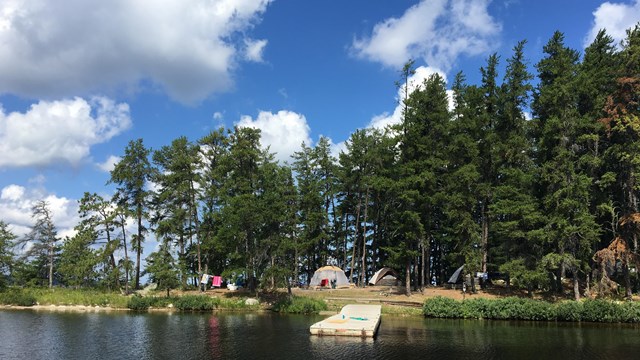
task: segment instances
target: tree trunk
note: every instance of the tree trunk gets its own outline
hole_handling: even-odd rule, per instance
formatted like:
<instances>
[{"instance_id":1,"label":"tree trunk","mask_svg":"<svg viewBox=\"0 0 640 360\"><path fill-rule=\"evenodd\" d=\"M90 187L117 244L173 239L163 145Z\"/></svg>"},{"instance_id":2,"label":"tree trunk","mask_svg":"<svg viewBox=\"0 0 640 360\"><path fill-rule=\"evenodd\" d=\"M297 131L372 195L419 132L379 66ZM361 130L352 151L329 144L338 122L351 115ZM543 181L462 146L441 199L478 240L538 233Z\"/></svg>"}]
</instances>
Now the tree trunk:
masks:
<instances>
[{"instance_id":1,"label":"tree trunk","mask_svg":"<svg viewBox=\"0 0 640 360\"><path fill-rule=\"evenodd\" d=\"M126 234L125 218L124 215L121 219L121 225L123 240L124 250L125 256L125 260L124 264L125 268L125 295L129 295L129 271L128 266L129 268L128 249L127 245Z\"/></svg>"},{"instance_id":2,"label":"tree trunk","mask_svg":"<svg viewBox=\"0 0 640 360\"><path fill-rule=\"evenodd\" d=\"M486 199L482 207L482 230L481 247L482 255L481 264L481 268L482 272L487 272L488 250L489 225L488 210L488 199Z\"/></svg>"},{"instance_id":3,"label":"tree trunk","mask_svg":"<svg viewBox=\"0 0 640 360\"><path fill-rule=\"evenodd\" d=\"M405 294L407 297L411 296L411 261L409 256L406 261L405 268Z\"/></svg>"},{"instance_id":4,"label":"tree trunk","mask_svg":"<svg viewBox=\"0 0 640 360\"><path fill-rule=\"evenodd\" d=\"M140 271L141 256L142 226L142 210L141 206L137 206L137 220L138 224L136 242L136 264L135 285L135 289L139 289Z\"/></svg>"},{"instance_id":5,"label":"tree trunk","mask_svg":"<svg viewBox=\"0 0 640 360\"><path fill-rule=\"evenodd\" d=\"M48 286L50 290L51 289L53 284L53 265L54 249L55 243L53 243L49 245L49 252L48 256L49 260L49 282Z\"/></svg>"},{"instance_id":6,"label":"tree trunk","mask_svg":"<svg viewBox=\"0 0 640 360\"><path fill-rule=\"evenodd\" d=\"M573 274L573 283L574 297L576 301L579 301L580 300L579 281L578 276L578 272L576 269Z\"/></svg>"},{"instance_id":7,"label":"tree trunk","mask_svg":"<svg viewBox=\"0 0 640 360\"><path fill-rule=\"evenodd\" d=\"M625 285L625 296L628 300L632 299L632 291L631 286L630 273L628 265L628 263L623 263L623 273Z\"/></svg>"},{"instance_id":8,"label":"tree trunk","mask_svg":"<svg viewBox=\"0 0 640 360\"><path fill-rule=\"evenodd\" d=\"M354 242L352 248L352 257L351 262L350 277L350 281L354 281L353 280L355 273L354 269L355 265L355 262L356 250L358 242L357 242L359 235L359 230L360 212L361 202L361 198L359 195L359 199L356 213L357 213L356 217L355 226L355 233Z\"/></svg>"},{"instance_id":9,"label":"tree trunk","mask_svg":"<svg viewBox=\"0 0 640 360\"><path fill-rule=\"evenodd\" d=\"M369 199L369 188L367 185L367 188L365 200L364 221L362 248L362 262L361 267L362 271L361 276L361 286L364 287L366 286L366 260L367 252L366 250L367 222L368 203Z\"/></svg>"},{"instance_id":10,"label":"tree trunk","mask_svg":"<svg viewBox=\"0 0 640 360\"><path fill-rule=\"evenodd\" d=\"M109 249L110 253L110 261L112 268L115 273L115 285L118 290L120 290L120 285L118 268L116 263L114 254L115 250L116 249ZM106 221L105 226L106 230L105 231L107 239L107 243L109 247L112 245L111 238L111 234L109 229L110 227L110 222ZM105 215L102 216L105 217Z\"/></svg>"}]
</instances>

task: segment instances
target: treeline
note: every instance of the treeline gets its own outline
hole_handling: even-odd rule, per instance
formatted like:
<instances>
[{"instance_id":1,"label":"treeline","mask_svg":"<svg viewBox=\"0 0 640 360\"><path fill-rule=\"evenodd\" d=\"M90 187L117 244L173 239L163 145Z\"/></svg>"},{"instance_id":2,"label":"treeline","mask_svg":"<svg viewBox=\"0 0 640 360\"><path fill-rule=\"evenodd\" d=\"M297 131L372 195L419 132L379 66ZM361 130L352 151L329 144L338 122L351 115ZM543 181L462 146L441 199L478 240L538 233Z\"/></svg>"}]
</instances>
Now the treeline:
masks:
<instances>
[{"instance_id":1,"label":"treeline","mask_svg":"<svg viewBox=\"0 0 640 360\"><path fill-rule=\"evenodd\" d=\"M516 44L501 76L499 72L501 58L492 54L481 69L481 84L466 84L464 73L457 74L448 93L444 79L436 73L420 84L410 84L414 62L406 63L398 83L404 94L402 123L383 130L369 129L354 131L338 159L331 156L329 139L321 138L313 148L304 144L288 164L277 163L269 152L261 149L259 130L249 128L219 129L196 141L181 137L153 152L141 140L131 141L110 176L117 192L110 200L88 192L80 201L80 221L76 236L59 241L46 202L38 203L32 211L37 224L25 239L15 239L3 222L0 244L0 266L8 281L19 284L57 281L72 286L137 287L144 272L163 289L196 285L199 273L222 274L226 279L243 276L249 288L287 286L308 281L316 268L331 262L344 269L352 281L363 286L380 266L390 266L402 273L408 294L415 288L446 282L452 271L463 263L467 272L503 273L511 285L532 291L538 289L562 292L562 278L571 278L576 299L583 293L609 294L622 284L628 297L637 285L640 147L640 26L634 27L619 46L602 30L582 55L565 45L563 33L556 32L543 48L544 56L536 65L536 81L523 54L525 41ZM152 231L161 245L142 264L141 248ZM29 244L18 257L9 252L18 243Z\"/></svg>"}]
</instances>

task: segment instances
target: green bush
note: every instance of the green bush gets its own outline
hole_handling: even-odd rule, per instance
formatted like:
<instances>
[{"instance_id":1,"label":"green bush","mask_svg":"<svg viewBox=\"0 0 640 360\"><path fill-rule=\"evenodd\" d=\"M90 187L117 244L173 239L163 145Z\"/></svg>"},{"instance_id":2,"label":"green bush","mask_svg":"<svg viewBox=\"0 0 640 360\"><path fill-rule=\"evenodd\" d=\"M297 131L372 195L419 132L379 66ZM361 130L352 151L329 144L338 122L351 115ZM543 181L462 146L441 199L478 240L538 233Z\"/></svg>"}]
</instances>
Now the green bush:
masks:
<instances>
[{"instance_id":1,"label":"green bush","mask_svg":"<svg viewBox=\"0 0 640 360\"><path fill-rule=\"evenodd\" d=\"M582 319L583 321L600 322L615 322L624 321L623 310L622 306L611 301L599 299L594 300L588 299L583 302L583 314Z\"/></svg>"},{"instance_id":2,"label":"green bush","mask_svg":"<svg viewBox=\"0 0 640 360\"><path fill-rule=\"evenodd\" d=\"M640 322L640 303L636 302L626 302L620 305L622 309L623 317L623 322L629 322L636 323Z\"/></svg>"},{"instance_id":3,"label":"green bush","mask_svg":"<svg viewBox=\"0 0 640 360\"><path fill-rule=\"evenodd\" d=\"M217 299L202 295L186 295L176 299L174 303L174 307L180 310L201 311L211 311L217 307Z\"/></svg>"},{"instance_id":4,"label":"green bush","mask_svg":"<svg viewBox=\"0 0 640 360\"><path fill-rule=\"evenodd\" d=\"M462 318L462 307L461 302L456 301L450 298L438 296L425 301L423 307L423 313L425 316L439 318Z\"/></svg>"},{"instance_id":5,"label":"green bush","mask_svg":"<svg viewBox=\"0 0 640 360\"><path fill-rule=\"evenodd\" d=\"M284 313L312 314L316 314L322 311L327 310L327 304L323 300L311 298L294 296L291 299L287 298L281 300L274 304L273 309L274 311Z\"/></svg>"},{"instance_id":6,"label":"green bush","mask_svg":"<svg viewBox=\"0 0 640 360\"><path fill-rule=\"evenodd\" d=\"M31 294L26 292L19 289L8 289L0 293L0 304L8 305L25 306L34 306L37 302L36 298Z\"/></svg>"},{"instance_id":7,"label":"green bush","mask_svg":"<svg viewBox=\"0 0 640 360\"><path fill-rule=\"evenodd\" d=\"M562 301L556 305L556 319L559 321L569 321L574 322L581 321L583 317L584 308L582 302L576 301Z\"/></svg>"},{"instance_id":8,"label":"green bush","mask_svg":"<svg viewBox=\"0 0 640 360\"><path fill-rule=\"evenodd\" d=\"M501 319L547 321L579 321L602 322L640 322L640 303L634 302L617 303L612 301L604 300L564 301L554 304L544 301L521 298L507 298L492 300L478 298L458 301L448 298L437 297L426 300L423 306L423 315L429 317L450 318Z\"/></svg>"},{"instance_id":9,"label":"green bush","mask_svg":"<svg viewBox=\"0 0 640 360\"><path fill-rule=\"evenodd\" d=\"M139 295L133 295L129 300L127 304L127 307L132 310L140 311L143 310L147 310L151 305L152 299L154 298L148 297L143 297Z\"/></svg>"}]
</instances>

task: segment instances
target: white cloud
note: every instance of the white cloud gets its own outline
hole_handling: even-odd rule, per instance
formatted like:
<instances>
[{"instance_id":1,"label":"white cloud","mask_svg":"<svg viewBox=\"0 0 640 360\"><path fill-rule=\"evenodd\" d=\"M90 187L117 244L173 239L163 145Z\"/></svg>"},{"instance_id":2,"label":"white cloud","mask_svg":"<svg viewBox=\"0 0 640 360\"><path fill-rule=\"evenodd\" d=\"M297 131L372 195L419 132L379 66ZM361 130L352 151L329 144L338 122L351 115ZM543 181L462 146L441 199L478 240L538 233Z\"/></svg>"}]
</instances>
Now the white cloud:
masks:
<instances>
[{"instance_id":1,"label":"white cloud","mask_svg":"<svg viewBox=\"0 0 640 360\"><path fill-rule=\"evenodd\" d=\"M214 112L213 117L214 120L218 120L219 121L223 119L223 117L224 117L222 112Z\"/></svg>"},{"instance_id":2,"label":"white cloud","mask_svg":"<svg viewBox=\"0 0 640 360\"><path fill-rule=\"evenodd\" d=\"M353 40L352 49L356 56L381 63L387 66L398 68L411 58L421 58L430 66L446 70L450 69L458 56L483 54L498 47L497 38L501 30L501 25L490 16L487 10L490 0L424 0L405 11L401 17L387 19L375 25L370 36Z\"/></svg>"},{"instance_id":3,"label":"white cloud","mask_svg":"<svg viewBox=\"0 0 640 360\"><path fill-rule=\"evenodd\" d=\"M79 222L78 213L78 206L76 201L63 197L59 197L54 194L49 193L41 187L31 188L26 188L17 184L12 184L3 188L0 194L0 218L10 225L10 229L18 236L22 236L29 232L34 222L31 216L33 207L37 201L43 200L47 202L52 214L52 219L58 231L58 237L63 238L66 236L72 236L76 233L73 227Z\"/></svg>"},{"instance_id":4,"label":"white cloud","mask_svg":"<svg viewBox=\"0 0 640 360\"><path fill-rule=\"evenodd\" d=\"M330 138L330 149L331 157L332 155L335 159L339 159L340 152L341 153L346 153L348 150L346 146L346 142L344 141L340 141L342 142L334 143Z\"/></svg>"},{"instance_id":5,"label":"white cloud","mask_svg":"<svg viewBox=\"0 0 640 360\"><path fill-rule=\"evenodd\" d=\"M255 120L248 116L243 116L237 125L241 127L248 127L260 129L262 134L261 141L262 146L266 147L269 146L271 151L276 153L275 158L281 161L288 161L293 153L299 149L302 141L311 146L310 128L304 115L289 111L282 110L274 114L266 111L260 111L257 118Z\"/></svg>"},{"instance_id":6,"label":"white cloud","mask_svg":"<svg viewBox=\"0 0 640 360\"><path fill-rule=\"evenodd\" d=\"M257 40L245 39L245 59L249 61L256 62L263 62L263 52L268 42L267 40Z\"/></svg>"},{"instance_id":7,"label":"white cloud","mask_svg":"<svg viewBox=\"0 0 640 360\"><path fill-rule=\"evenodd\" d=\"M242 57L244 35L257 22L271 0L196 0L192 1L174 0L155 1L151 0L117 0L93 2L82 0L4 0L0 5L0 93L12 93L33 98L57 98L99 91L107 88L136 87L143 79L161 87L174 99L186 103L193 103L205 98L212 93L227 90L232 84L230 73Z\"/></svg>"},{"instance_id":8,"label":"white cloud","mask_svg":"<svg viewBox=\"0 0 640 360\"><path fill-rule=\"evenodd\" d=\"M114 136L129 128L131 123L128 105L123 103L117 104L112 100L102 97L94 97L89 102L80 98L50 102L42 101L32 105L29 110L24 113L14 112L7 114L0 107L0 167L16 167L38 165L47 165L55 163L67 163L73 165L77 165L89 156L91 146L108 140Z\"/></svg>"},{"instance_id":9,"label":"white cloud","mask_svg":"<svg viewBox=\"0 0 640 360\"><path fill-rule=\"evenodd\" d=\"M115 166L121 159L119 156L110 155L103 163L100 163L96 164L99 169L105 172L109 173L113 170Z\"/></svg>"},{"instance_id":10,"label":"white cloud","mask_svg":"<svg viewBox=\"0 0 640 360\"><path fill-rule=\"evenodd\" d=\"M385 113L374 116L367 127L370 127L382 129L391 125L398 124L401 122L403 109L402 100L405 98L404 87L399 87L396 99L397 106L392 113L385 112ZM422 66L415 69L415 73L409 78L408 85L408 93L411 94L416 88L421 87L426 79L433 74L437 73L446 81L446 75L440 70L435 68ZM452 108L452 98L450 93L449 96L449 108Z\"/></svg>"},{"instance_id":11,"label":"white cloud","mask_svg":"<svg viewBox=\"0 0 640 360\"><path fill-rule=\"evenodd\" d=\"M620 3L604 2L593 12L594 20L592 27L589 32L584 41L584 47L589 46L595 38L597 34L601 29L605 29L608 35L612 36L617 43L626 38L626 30L636 25L640 20L640 0L636 0L635 3L628 4Z\"/></svg>"}]
</instances>

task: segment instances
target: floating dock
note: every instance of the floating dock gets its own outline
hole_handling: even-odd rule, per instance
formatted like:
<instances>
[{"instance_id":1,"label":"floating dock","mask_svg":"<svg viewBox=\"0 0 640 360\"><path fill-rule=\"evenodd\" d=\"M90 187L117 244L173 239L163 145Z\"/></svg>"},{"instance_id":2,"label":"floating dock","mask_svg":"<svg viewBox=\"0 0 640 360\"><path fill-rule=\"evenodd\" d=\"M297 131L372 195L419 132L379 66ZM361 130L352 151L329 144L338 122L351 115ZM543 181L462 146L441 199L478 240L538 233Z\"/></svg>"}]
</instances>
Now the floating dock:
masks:
<instances>
[{"instance_id":1,"label":"floating dock","mask_svg":"<svg viewBox=\"0 0 640 360\"><path fill-rule=\"evenodd\" d=\"M353 304L344 306L340 313L332 316L324 320L314 324L309 328L312 335L341 336L374 337L379 327L381 315L381 305L368 305Z\"/></svg>"}]
</instances>

